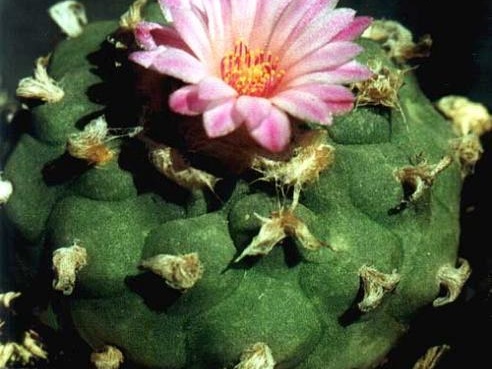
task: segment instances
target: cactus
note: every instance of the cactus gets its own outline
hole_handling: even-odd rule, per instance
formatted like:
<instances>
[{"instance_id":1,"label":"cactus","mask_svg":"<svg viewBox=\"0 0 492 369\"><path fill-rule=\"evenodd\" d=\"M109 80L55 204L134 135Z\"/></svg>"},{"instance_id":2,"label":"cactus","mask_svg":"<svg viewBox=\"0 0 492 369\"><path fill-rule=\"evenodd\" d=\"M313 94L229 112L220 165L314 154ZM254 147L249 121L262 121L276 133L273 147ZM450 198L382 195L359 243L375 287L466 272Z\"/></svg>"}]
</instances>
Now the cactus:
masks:
<instances>
[{"instance_id":1,"label":"cactus","mask_svg":"<svg viewBox=\"0 0 492 369\"><path fill-rule=\"evenodd\" d=\"M31 103L32 127L19 138L2 175L11 182L14 190L4 210L18 237L19 284L25 289L33 285L43 299L45 322L62 332L72 328L96 351L113 353L92 355L105 367L117 368L122 361L146 368L269 368L330 369L369 368L380 362L405 332L413 316L423 307L433 303L437 308L456 299L471 270L466 260L458 259L459 223L459 198L465 165L455 145L466 135L460 135L423 95L412 72L399 60L392 59L384 44L366 38L358 41L365 50L357 59L375 70L373 79L353 85L360 95L360 105L325 128L311 123L302 126L285 154L254 153L225 140L207 147L207 139L194 129L195 120L178 125L183 118L166 110L163 94L174 88L176 83L135 66L127 57L136 47L130 29L135 26L140 10L144 19L165 22L156 4L137 1L122 23L110 21L87 24L81 34L63 41L49 58L40 58L35 71L48 83L42 86L41 103Z\"/></svg>"}]
</instances>

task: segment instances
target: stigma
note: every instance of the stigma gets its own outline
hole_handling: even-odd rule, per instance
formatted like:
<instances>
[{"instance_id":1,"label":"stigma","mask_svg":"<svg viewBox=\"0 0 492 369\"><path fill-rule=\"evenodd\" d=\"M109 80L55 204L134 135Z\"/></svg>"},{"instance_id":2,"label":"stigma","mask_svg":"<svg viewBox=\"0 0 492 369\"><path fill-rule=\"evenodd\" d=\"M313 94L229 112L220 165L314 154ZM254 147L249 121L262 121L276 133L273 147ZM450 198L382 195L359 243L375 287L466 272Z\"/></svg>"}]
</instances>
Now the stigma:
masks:
<instances>
[{"instance_id":1,"label":"stigma","mask_svg":"<svg viewBox=\"0 0 492 369\"><path fill-rule=\"evenodd\" d=\"M279 58L274 56L270 53L260 49L250 50L246 44L239 40L234 47L234 51L230 52L224 56L221 62L221 78L237 91L241 95L245 95L261 97L267 97L272 94L278 84L286 72L279 68Z\"/></svg>"}]
</instances>

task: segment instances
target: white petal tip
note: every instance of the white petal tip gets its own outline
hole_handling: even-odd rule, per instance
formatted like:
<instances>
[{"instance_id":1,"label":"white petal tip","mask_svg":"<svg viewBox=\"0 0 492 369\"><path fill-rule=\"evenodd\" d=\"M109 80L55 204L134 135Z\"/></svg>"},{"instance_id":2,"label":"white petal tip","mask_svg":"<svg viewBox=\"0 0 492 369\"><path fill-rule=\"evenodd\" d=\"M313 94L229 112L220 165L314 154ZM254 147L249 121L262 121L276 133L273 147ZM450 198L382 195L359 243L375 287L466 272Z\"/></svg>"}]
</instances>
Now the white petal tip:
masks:
<instances>
[{"instance_id":1,"label":"white petal tip","mask_svg":"<svg viewBox=\"0 0 492 369\"><path fill-rule=\"evenodd\" d=\"M268 345L262 342L258 342L245 349L241 355L240 359L240 363L233 368L235 369L274 369L276 363L272 351Z\"/></svg>"},{"instance_id":2,"label":"white petal tip","mask_svg":"<svg viewBox=\"0 0 492 369\"><path fill-rule=\"evenodd\" d=\"M142 13L143 7L147 4L148 0L136 0L130 7L127 12L122 15L120 19L120 27L131 30L135 29L138 24L143 21Z\"/></svg>"},{"instance_id":3,"label":"white petal tip","mask_svg":"<svg viewBox=\"0 0 492 369\"><path fill-rule=\"evenodd\" d=\"M84 26L88 23L84 5L80 2L68 0L57 3L50 7L48 11L51 17L64 33L69 37L73 38L79 36L83 33Z\"/></svg>"},{"instance_id":4,"label":"white petal tip","mask_svg":"<svg viewBox=\"0 0 492 369\"><path fill-rule=\"evenodd\" d=\"M183 255L171 255L163 254L157 255L141 262L142 267L151 271L164 279L166 284L170 287L177 290L184 291L189 289L192 287L202 278L204 269L197 253L191 253Z\"/></svg>"},{"instance_id":5,"label":"white petal tip","mask_svg":"<svg viewBox=\"0 0 492 369\"><path fill-rule=\"evenodd\" d=\"M78 241L74 241L74 244L70 247L59 248L53 252L52 262L55 273L55 278L53 281L53 287L55 290L63 292L64 295L71 295L75 286L76 278L77 273L84 267L87 265L87 253L86 249L78 245Z\"/></svg>"},{"instance_id":6,"label":"white petal tip","mask_svg":"<svg viewBox=\"0 0 492 369\"><path fill-rule=\"evenodd\" d=\"M11 196L13 192L13 186L11 182L7 180L3 180L0 174L0 205L3 204L7 203Z\"/></svg>"},{"instance_id":7,"label":"white petal tip","mask_svg":"<svg viewBox=\"0 0 492 369\"><path fill-rule=\"evenodd\" d=\"M91 362L94 366L95 369L118 369L124 361L124 357L121 351L117 348L113 346L107 345L99 350L92 353L90 357Z\"/></svg>"},{"instance_id":8,"label":"white petal tip","mask_svg":"<svg viewBox=\"0 0 492 369\"><path fill-rule=\"evenodd\" d=\"M49 57L41 57L36 60L34 72L34 76L25 78L20 81L16 91L18 97L26 99L34 99L43 101L49 103L55 103L61 101L65 94L62 88L58 86L57 82L48 75L47 68Z\"/></svg>"}]
</instances>

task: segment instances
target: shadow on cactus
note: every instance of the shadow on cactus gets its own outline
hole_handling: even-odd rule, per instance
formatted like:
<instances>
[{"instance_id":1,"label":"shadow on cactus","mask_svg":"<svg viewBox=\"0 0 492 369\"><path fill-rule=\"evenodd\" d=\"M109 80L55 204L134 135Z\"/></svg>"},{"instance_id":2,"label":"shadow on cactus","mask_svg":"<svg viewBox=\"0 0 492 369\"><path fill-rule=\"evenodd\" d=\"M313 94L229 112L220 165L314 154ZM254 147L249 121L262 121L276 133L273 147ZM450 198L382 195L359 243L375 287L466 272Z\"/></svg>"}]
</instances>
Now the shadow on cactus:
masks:
<instances>
[{"instance_id":1,"label":"shadow on cactus","mask_svg":"<svg viewBox=\"0 0 492 369\"><path fill-rule=\"evenodd\" d=\"M468 262L458 257L460 192L462 181L481 155L480 135L490 129L490 116L481 106L455 96L439 101L439 113L420 91L408 60L429 54L430 38L414 44L410 32L398 24L357 17L351 9L335 9L336 1L226 2L164 1L157 3L138 0L119 21L85 24L80 6L62 8L68 22L60 24L69 37L58 46L49 59L38 59L34 77L22 80L17 94L31 104L32 128L20 137L2 175L12 184L13 194L5 205L6 214L17 235L18 284L35 305L42 301L40 319L61 337L80 337L94 352L82 362L100 368L136 367L147 368L293 368L328 369L370 368L380 363L405 333L413 316L432 303L436 308L456 300L471 271ZM51 353L50 360L72 365L68 344ZM20 361L15 349L6 362Z\"/></svg>"}]
</instances>

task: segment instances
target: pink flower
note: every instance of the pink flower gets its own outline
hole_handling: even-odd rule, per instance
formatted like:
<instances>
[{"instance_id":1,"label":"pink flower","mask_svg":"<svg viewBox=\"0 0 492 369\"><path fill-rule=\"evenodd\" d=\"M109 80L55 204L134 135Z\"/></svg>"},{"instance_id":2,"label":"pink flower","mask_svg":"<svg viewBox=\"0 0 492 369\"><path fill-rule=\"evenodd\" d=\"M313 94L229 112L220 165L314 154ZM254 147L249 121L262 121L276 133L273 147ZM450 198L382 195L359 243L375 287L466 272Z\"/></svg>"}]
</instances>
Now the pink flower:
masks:
<instances>
[{"instance_id":1,"label":"pink flower","mask_svg":"<svg viewBox=\"0 0 492 369\"><path fill-rule=\"evenodd\" d=\"M170 95L169 103L172 110L183 115L203 115L204 128L209 138L225 136L243 125L258 144L272 152L282 151L290 141L291 129L290 117L327 125L331 124L333 115L345 113L353 109L354 95L342 85L370 78L371 73L367 68L353 60L363 49L353 42L372 21L367 17L355 17L355 11L347 8L334 9L339 0L159 0L162 9L172 17L172 24L166 25L146 22L140 23L135 32L137 42L143 50L132 53L130 59L146 68L180 79L187 84Z\"/></svg>"}]
</instances>

